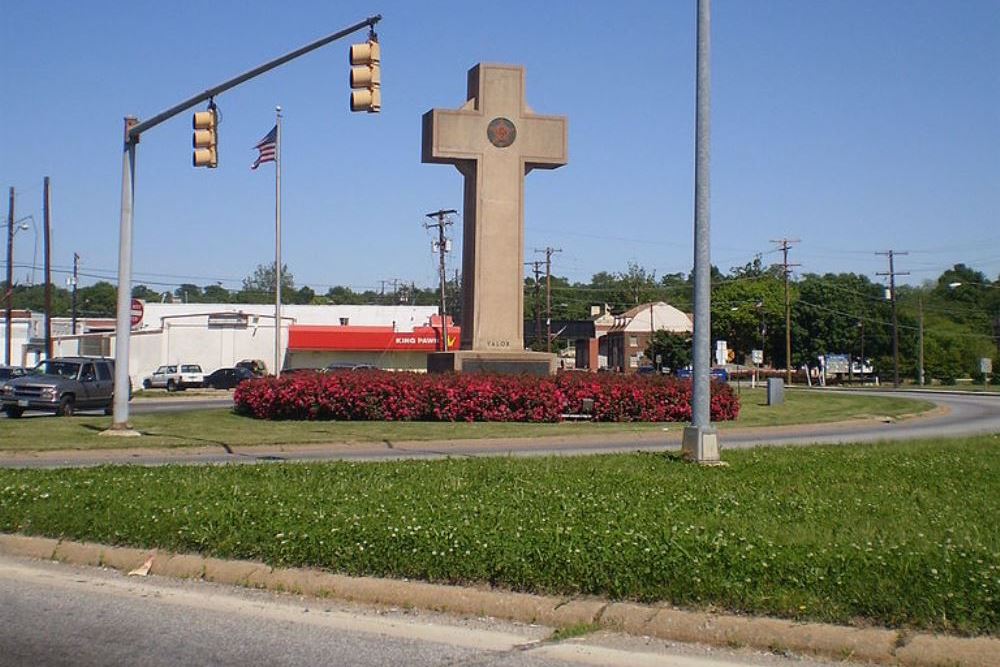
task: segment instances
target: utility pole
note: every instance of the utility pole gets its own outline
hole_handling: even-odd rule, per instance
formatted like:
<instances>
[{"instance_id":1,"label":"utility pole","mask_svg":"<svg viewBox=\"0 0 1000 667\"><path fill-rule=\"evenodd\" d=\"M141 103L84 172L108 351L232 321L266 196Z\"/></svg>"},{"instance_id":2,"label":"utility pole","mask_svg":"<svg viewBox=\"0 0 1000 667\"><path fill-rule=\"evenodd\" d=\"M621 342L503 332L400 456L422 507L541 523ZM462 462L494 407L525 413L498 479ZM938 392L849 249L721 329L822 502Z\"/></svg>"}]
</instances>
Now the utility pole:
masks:
<instances>
[{"instance_id":1,"label":"utility pole","mask_svg":"<svg viewBox=\"0 0 1000 667\"><path fill-rule=\"evenodd\" d=\"M922 296L918 296L918 380L919 386L924 386L924 319L922 301Z\"/></svg>"},{"instance_id":2,"label":"utility pole","mask_svg":"<svg viewBox=\"0 0 1000 667\"><path fill-rule=\"evenodd\" d=\"M50 241L51 233L51 202L50 179L47 175L44 179L43 209L44 223L44 268L45 276L44 299L45 354L47 360L53 357L51 323L52 301L51 266L51 245Z\"/></svg>"},{"instance_id":3,"label":"utility pole","mask_svg":"<svg viewBox=\"0 0 1000 667\"><path fill-rule=\"evenodd\" d=\"M73 259L72 291L71 300L71 320L72 332L75 336L77 332L77 298L78 278L79 254L74 252Z\"/></svg>"},{"instance_id":4,"label":"utility pole","mask_svg":"<svg viewBox=\"0 0 1000 667\"><path fill-rule=\"evenodd\" d=\"M15 189L11 186L9 190L9 206L7 230L7 268L6 272L5 347L4 364L11 366L12 326L13 278L13 250L15 199Z\"/></svg>"},{"instance_id":5,"label":"utility pole","mask_svg":"<svg viewBox=\"0 0 1000 667\"><path fill-rule=\"evenodd\" d=\"M423 223L425 229L438 228L438 240L435 245L439 254L440 307L442 334L442 351L449 351L447 327L446 306L446 256L449 242L445 234L446 228L453 222L445 217L458 212L453 209L442 209L425 215L429 218L438 220L434 223Z\"/></svg>"},{"instance_id":6,"label":"utility pole","mask_svg":"<svg viewBox=\"0 0 1000 667\"><path fill-rule=\"evenodd\" d=\"M796 267L801 265L788 263L788 254L791 244L798 243L800 239L790 239L784 238L779 240L772 240L772 243L777 243L782 251L783 255L784 293L785 305L785 332L786 374L785 383L790 386L792 379L791 344L791 306L789 280L790 272L791 267Z\"/></svg>"},{"instance_id":7,"label":"utility pole","mask_svg":"<svg viewBox=\"0 0 1000 667\"><path fill-rule=\"evenodd\" d=\"M892 311L893 342L894 374L894 387L900 387L899 371L898 319L895 280L895 275L909 275L909 272L896 272L894 269L894 257L897 255L906 255L909 253L890 250L883 252L876 252L875 255L883 255L888 257L889 265L889 272L878 272L877 275L884 276L889 276L890 282L890 295Z\"/></svg>"},{"instance_id":8,"label":"utility pole","mask_svg":"<svg viewBox=\"0 0 1000 667\"><path fill-rule=\"evenodd\" d=\"M552 342L551 321L551 260L552 254L563 251L560 249L547 247L543 250L536 249L536 252L544 252L546 257L545 261L546 267L546 352L551 353Z\"/></svg>"},{"instance_id":9,"label":"utility pole","mask_svg":"<svg viewBox=\"0 0 1000 667\"><path fill-rule=\"evenodd\" d=\"M541 340L542 335L540 292L541 260L534 260L525 264L532 266L533 277L534 281L533 288L533 310L535 322L535 338L536 344Z\"/></svg>"}]
</instances>

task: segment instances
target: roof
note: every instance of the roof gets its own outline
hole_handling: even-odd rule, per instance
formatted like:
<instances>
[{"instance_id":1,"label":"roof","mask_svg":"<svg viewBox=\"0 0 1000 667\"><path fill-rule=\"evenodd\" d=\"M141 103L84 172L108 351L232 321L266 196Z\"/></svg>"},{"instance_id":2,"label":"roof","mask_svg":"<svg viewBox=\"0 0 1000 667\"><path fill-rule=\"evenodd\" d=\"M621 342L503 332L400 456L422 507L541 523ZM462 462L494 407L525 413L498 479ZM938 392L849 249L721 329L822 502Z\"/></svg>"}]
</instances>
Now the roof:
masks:
<instances>
[{"instance_id":1,"label":"roof","mask_svg":"<svg viewBox=\"0 0 1000 667\"><path fill-rule=\"evenodd\" d=\"M693 326L690 316L663 301L638 305L617 316L615 324L607 333L626 332L646 332L660 330L664 330L672 332L693 332Z\"/></svg>"}]
</instances>

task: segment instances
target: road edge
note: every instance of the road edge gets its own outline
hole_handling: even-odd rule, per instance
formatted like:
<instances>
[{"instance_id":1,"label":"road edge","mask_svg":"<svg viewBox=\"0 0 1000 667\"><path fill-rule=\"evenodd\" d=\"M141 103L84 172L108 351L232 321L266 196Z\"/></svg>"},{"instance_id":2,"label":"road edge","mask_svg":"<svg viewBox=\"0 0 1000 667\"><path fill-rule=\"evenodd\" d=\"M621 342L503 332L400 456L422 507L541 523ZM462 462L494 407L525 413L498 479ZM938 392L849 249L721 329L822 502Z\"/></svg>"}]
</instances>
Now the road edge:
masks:
<instances>
[{"instance_id":1,"label":"road edge","mask_svg":"<svg viewBox=\"0 0 1000 667\"><path fill-rule=\"evenodd\" d=\"M682 610L666 606L619 602L590 598L569 598L403 580L348 576L307 568L274 568L260 562L217 559L203 556L4 533L0 533L0 554L61 562L74 565L108 567L127 574L149 563L148 573L178 579L199 579L221 584L248 587L371 605L421 609L464 616L484 616L561 628L584 625L637 636L648 636L666 640L799 653L825 658L917 667L937 667L944 664L966 667L991 667L1000 653L1000 637L961 637L878 628L857 628L819 623Z\"/></svg>"}]
</instances>

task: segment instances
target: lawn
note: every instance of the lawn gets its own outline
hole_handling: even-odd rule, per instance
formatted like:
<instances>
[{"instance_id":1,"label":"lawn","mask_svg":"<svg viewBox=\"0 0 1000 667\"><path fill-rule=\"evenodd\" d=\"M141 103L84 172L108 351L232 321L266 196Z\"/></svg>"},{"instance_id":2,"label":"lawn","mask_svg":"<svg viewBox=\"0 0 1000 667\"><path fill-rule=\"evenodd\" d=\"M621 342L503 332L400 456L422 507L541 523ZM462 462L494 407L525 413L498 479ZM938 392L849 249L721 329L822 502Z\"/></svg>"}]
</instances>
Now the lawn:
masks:
<instances>
[{"instance_id":1,"label":"lawn","mask_svg":"<svg viewBox=\"0 0 1000 667\"><path fill-rule=\"evenodd\" d=\"M903 444L725 451L726 468L703 468L661 454L359 463L133 467L45 470L0 470L0 530L234 558L261 560L274 565L311 566L349 574L407 578L439 582L490 584L506 589L568 595L586 595L831 622L872 624L969 634L999 634L1000 618L1000 435Z\"/></svg>"},{"instance_id":2,"label":"lawn","mask_svg":"<svg viewBox=\"0 0 1000 667\"><path fill-rule=\"evenodd\" d=\"M236 415L226 409L132 415L131 422L145 437L129 439L103 437L98 434L110 425L111 417L81 416L58 418L47 415L13 420L0 418L0 451L26 451L136 447L238 446L343 442L419 441L482 438L520 438L567 435L590 435L651 432L660 430L666 425L650 423L572 423L550 424L484 423L263 421ZM764 390L741 391L741 412L738 421L718 424L724 428L824 422L872 417L894 417L921 412L933 407L931 403L911 398L856 396L836 393L786 392L786 401L782 406L767 407Z\"/></svg>"}]
</instances>

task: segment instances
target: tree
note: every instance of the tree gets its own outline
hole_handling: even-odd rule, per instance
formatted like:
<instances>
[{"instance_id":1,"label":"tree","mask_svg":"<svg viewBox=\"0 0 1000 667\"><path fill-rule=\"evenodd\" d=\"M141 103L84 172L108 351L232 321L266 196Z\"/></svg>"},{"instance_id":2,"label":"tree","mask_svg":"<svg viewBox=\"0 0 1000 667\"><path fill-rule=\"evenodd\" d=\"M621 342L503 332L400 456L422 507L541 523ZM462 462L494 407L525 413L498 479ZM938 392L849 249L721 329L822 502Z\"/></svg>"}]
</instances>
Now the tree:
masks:
<instances>
[{"instance_id":1,"label":"tree","mask_svg":"<svg viewBox=\"0 0 1000 667\"><path fill-rule=\"evenodd\" d=\"M161 297L161 294L151 289L145 285L141 284L133 286L132 290L132 298L140 299L144 301L159 301Z\"/></svg>"},{"instance_id":2,"label":"tree","mask_svg":"<svg viewBox=\"0 0 1000 667\"><path fill-rule=\"evenodd\" d=\"M228 303L231 297L230 292L220 285L215 284L213 285L208 285L203 288L203 298L206 303Z\"/></svg>"},{"instance_id":3,"label":"tree","mask_svg":"<svg viewBox=\"0 0 1000 667\"><path fill-rule=\"evenodd\" d=\"M92 317L115 317L117 310L117 288L109 282L99 281L93 285L78 289L78 310L80 315Z\"/></svg>"},{"instance_id":4,"label":"tree","mask_svg":"<svg viewBox=\"0 0 1000 667\"><path fill-rule=\"evenodd\" d=\"M259 264L252 274L243 279L242 289L239 295L239 301L250 303L265 303L274 298L276 282L276 264L273 262L269 264ZM283 294L290 294L295 291L294 278L287 266L283 264L281 274L281 285Z\"/></svg>"},{"instance_id":5,"label":"tree","mask_svg":"<svg viewBox=\"0 0 1000 667\"><path fill-rule=\"evenodd\" d=\"M691 365L692 347L691 334L670 332L662 329L656 331L645 351L647 358L655 360L659 354L662 367L674 370Z\"/></svg>"},{"instance_id":6,"label":"tree","mask_svg":"<svg viewBox=\"0 0 1000 667\"><path fill-rule=\"evenodd\" d=\"M175 290L174 295L183 303L197 303L202 301L202 291L200 287L196 285L188 283L183 283Z\"/></svg>"}]
</instances>

